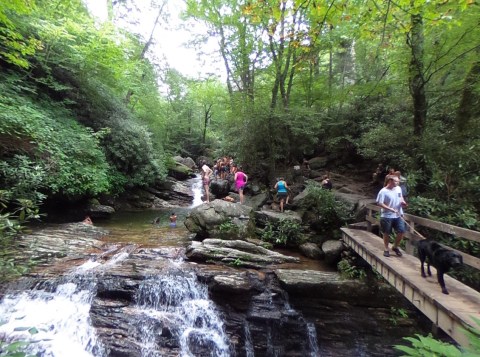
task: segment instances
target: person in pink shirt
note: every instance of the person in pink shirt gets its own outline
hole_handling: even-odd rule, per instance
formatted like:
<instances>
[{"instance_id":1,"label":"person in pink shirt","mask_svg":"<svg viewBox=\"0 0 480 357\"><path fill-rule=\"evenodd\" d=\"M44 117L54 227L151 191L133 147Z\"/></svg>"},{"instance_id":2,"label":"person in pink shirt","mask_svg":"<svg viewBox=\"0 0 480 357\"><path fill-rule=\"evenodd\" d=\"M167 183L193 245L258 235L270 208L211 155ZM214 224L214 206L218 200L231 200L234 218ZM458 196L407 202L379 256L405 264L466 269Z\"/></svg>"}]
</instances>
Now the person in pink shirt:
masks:
<instances>
[{"instance_id":1,"label":"person in pink shirt","mask_svg":"<svg viewBox=\"0 0 480 357\"><path fill-rule=\"evenodd\" d=\"M238 166L238 169L234 176L235 186L236 191L239 193L240 199L240 204L244 204L244 197L243 192L248 180L248 176L244 173L241 166Z\"/></svg>"}]
</instances>

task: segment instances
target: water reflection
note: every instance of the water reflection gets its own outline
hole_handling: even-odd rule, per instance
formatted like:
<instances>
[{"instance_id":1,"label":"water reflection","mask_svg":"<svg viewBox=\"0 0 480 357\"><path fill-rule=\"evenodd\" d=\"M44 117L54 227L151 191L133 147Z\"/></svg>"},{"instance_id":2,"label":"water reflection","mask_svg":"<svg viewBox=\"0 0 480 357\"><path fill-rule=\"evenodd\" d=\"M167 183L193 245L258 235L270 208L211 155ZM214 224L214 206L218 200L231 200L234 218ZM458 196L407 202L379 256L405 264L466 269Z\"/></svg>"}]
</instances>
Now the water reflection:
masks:
<instances>
[{"instance_id":1,"label":"water reflection","mask_svg":"<svg viewBox=\"0 0 480 357\"><path fill-rule=\"evenodd\" d=\"M133 211L117 212L108 220L95 222L95 225L109 230L111 233L101 239L110 243L133 243L145 246L183 246L189 242L189 233L183 223L189 211L188 208L178 208L173 208L151 211ZM173 211L177 216L177 227L173 228L169 226L169 216ZM153 223L158 217L158 223Z\"/></svg>"}]
</instances>

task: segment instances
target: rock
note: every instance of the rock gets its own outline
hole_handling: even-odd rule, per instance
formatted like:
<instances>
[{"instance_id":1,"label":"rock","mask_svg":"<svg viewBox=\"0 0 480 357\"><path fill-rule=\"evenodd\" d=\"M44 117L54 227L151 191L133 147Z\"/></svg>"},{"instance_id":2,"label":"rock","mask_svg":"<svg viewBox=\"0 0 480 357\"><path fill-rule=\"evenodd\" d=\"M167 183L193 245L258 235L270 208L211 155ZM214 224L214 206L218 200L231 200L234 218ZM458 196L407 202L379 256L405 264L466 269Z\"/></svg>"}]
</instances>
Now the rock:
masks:
<instances>
[{"instance_id":1,"label":"rock","mask_svg":"<svg viewBox=\"0 0 480 357\"><path fill-rule=\"evenodd\" d=\"M345 250L345 247L341 241L337 240L326 240L322 245L322 250L325 254L325 260L328 264L332 265L336 265L340 259L342 251Z\"/></svg>"},{"instance_id":2,"label":"rock","mask_svg":"<svg viewBox=\"0 0 480 357\"><path fill-rule=\"evenodd\" d=\"M214 163L210 157L204 156L199 156L196 160L197 167L200 168L202 167L202 162L205 161L207 165L211 168L213 167Z\"/></svg>"},{"instance_id":3,"label":"rock","mask_svg":"<svg viewBox=\"0 0 480 357\"><path fill-rule=\"evenodd\" d=\"M255 195L246 197L246 204L250 206L254 209L257 209L261 207L266 203L268 199L268 195L265 193L260 193Z\"/></svg>"},{"instance_id":4,"label":"rock","mask_svg":"<svg viewBox=\"0 0 480 357\"><path fill-rule=\"evenodd\" d=\"M234 241L227 241L219 239L206 239L201 242L194 242L187 248L186 255L190 260L203 262L211 260L218 261L236 266L257 267L262 267L274 264L290 262L291 263L298 263L300 259L293 257L284 255L245 241L236 240Z\"/></svg>"},{"instance_id":5,"label":"rock","mask_svg":"<svg viewBox=\"0 0 480 357\"><path fill-rule=\"evenodd\" d=\"M103 235L109 234L107 230L89 224L79 223L68 223L70 224L50 225L41 229L35 230L29 234L25 234L18 238L17 243L22 249L18 252L15 260L18 262L28 260L35 261L39 266L52 264L60 258L85 258L91 253L100 252L104 243L100 239Z\"/></svg>"},{"instance_id":6,"label":"rock","mask_svg":"<svg viewBox=\"0 0 480 357\"><path fill-rule=\"evenodd\" d=\"M228 195L230 191L230 182L227 180L219 179L215 179L217 180L212 180L210 183L210 187L211 193L216 196L214 197L222 198Z\"/></svg>"},{"instance_id":7,"label":"rock","mask_svg":"<svg viewBox=\"0 0 480 357\"><path fill-rule=\"evenodd\" d=\"M114 208L110 206L98 204L92 204L87 207L86 213L92 218L110 218L113 213L116 212Z\"/></svg>"},{"instance_id":8,"label":"rock","mask_svg":"<svg viewBox=\"0 0 480 357\"><path fill-rule=\"evenodd\" d=\"M315 157L309 160L308 159L309 165L311 170L319 170L324 169L327 163L327 157Z\"/></svg>"},{"instance_id":9,"label":"rock","mask_svg":"<svg viewBox=\"0 0 480 357\"><path fill-rule=\"evenodd\" d=\"M214 201L195 207L188 215L185 220L185 225L190 232L196 233L198 238L204 238L209 237L213 234L220 232L220 225L227 223L235 225L238 229L236 233L242 237L245 233L249 218L250 213L252 209L251 207L237 203L233 203L222 200L214 200Z\"/></svg>"},{"instance_id":10,"label":"rock","mask_svg":"<svg viewBox=\"0 0 480 357\"><path fill-rule=\"evenodd\" d=\"M293 211L287 212L282 213L268 210L263 210L259 211L254 211L254 216L256 225L261 227L265 227L269 221L274 222L279 222L283 220L288 220L293 221L299 224L302 224L302 219L299 213Z\"/></svg>"},{"instance_id":11,"label":"rock","mask_svg":"<svg viewBox=\"0 0 480 357\"><path fill-rule=\"evenodd\" d=\"M172 167L168 167L168 172L169 176L171 176L179 180L185 180L194 177L195 175L192 170L192 169L185 165L181 163L177 162L176 161Z\"/></svg>"},{"instance_id":12,"label":"rock","mask_svg":"<svg viewBox=\"0 0 480 357\"><path fill-rule=\"evenodd\" d=\"M401 343L403 337L417 333L428 334L416 323L417 315L415 308L392 287L379 281L343 280L337 272L289 269L268 269L254 270L211 264L207 265L179 261L184 249L169 247L150 248L128 245L111 252L111 246L102 247L107 251L92 254L96 234L104 234L97 227L77 223L68 225L56 225L37 232L22 243L28 245L36 240L47 249L54 241L56 246L65 246L66 254L81 254L80 258L68 257L57 261L56 270L38 272L21 282L31 289L43 286L53 288L55 283L69 281L95 286L89 316L96 335L107 351L97 355L122 356L139 356L143 354L170 357L182 355L178 326L183 322L176 309L190 300L180 300L180 292L186 292L185 296L195 298L197 291L208 289L208 305L213 304L220 317L228 340L229 353L223 355L245 356L248 344L251 355L296 357L317 355L328 356L356 356L360 354L378 357L397 355L390 346ZM226 248L263 258L269 253L242 242L220 241L217 249ZM94 263L102 263L81 275L65 274L90 257ZM191 356L211 356L213 351L208 344L196 343L192 338ZM411 317L393 324L391 306L404 309ZM138 300L141 295L148 297L146 307ZM312 331L316 333L314 343L319 350L312 349ZM200 312L202 305L191 305L200 307L192 315ZM202 284L197 290L196 281ZM80 253L87 246L88 252Z\"/></svg>"},{"instance_id":13,"label":"rock","mask_svg":"<svg viewBox=\"0 0 480 357\"><path fill-rule=\"evenodd\" d=\"M194 170L196 169L196 165L193 159L189 157L185 158L184 158L180 156L177 156L173 157L174 162L175 161L186 166L192 170Z\"/></svg>"},{"instance_id":14,"label":"rock","mask_svg":"<svg viewBox=\"0 0 480 357\"><path fill-rule=\"evenodd\" d=\"M366 210L365 208L367 204L373 204L376 202L374 198L368 197L359 194L353 193L343 192L332 190L333 193L336 199L346 204L348 210L355 215L356 220L363 221L365 220ZM342 191L348 191L347 189Z\"/></svg>"},{"instance_id":15,"label":"rock","mask_svg":"<svg viewBox=\"0 0 480 357\"><path fill-rule=\"evenodd\" d=\"M324 257L324 253L317 244L313 243L305 243L299 246L301 253L309 258L314 259L323 259Z\"/></svg>"}]
</instances>

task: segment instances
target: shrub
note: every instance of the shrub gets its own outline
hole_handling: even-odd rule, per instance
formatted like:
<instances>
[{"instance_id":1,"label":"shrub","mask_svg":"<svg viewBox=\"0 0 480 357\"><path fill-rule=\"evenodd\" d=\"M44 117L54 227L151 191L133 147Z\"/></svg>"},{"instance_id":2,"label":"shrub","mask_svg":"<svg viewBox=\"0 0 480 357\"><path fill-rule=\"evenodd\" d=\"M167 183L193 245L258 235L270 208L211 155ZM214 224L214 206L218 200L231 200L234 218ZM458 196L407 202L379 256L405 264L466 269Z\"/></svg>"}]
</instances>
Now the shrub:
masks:
<instances>
[{"instance_id":1,"label":"shrub","mask_svg":"<svg viewBox=\"0 0 480 357\"><path fill-rule=\"evenodd\" d=\"M263 231L261 238L264 241L271 242L275 244L288 245L298 245L301 240L301 235L300 231L301 227L299 223L295 221L286 219L282 219L277 222L273 222L269 221Z\"/></svg>"},{"instance_id":2,"label":"shrub","mask_svg":"<svg viewBox=\"0 0 480 357\"><path fill-rule=\"evenodd\" d=\"M319 185L315 183L309 183L306 188L307 193L302 203L303 208L314 213L317 217L316 224L321 231L333 231L344 225L348 222L352 220L352 214L344 203L336 200L332 192L324 189Z\"/></svg>"},{"instance_id":3,"label":"shrub","mask_svg":"<svg viewBox=\"0 0 480 357\"><path fill-rule=\"evenodd\" d=\"M342 277L349 279L364 279L367 275L364 269L363 269L352 264L349 260L344 258L337 265L337 267Z\"/></svg>"},{"instance_id":4,"label":"shrub","mask_svg":"<svg viewBox=\"0 0 480 357\"><path fill-rule=\"evenodd\" d=\"M478 356L478 352L480 349L480 329L476 328L469 328L465 331L470 343L469 347L465 349L460 349L451 344L439 341L435 339L430 335L424 336L417 334L413 337L406 337L403 339L411 343L411 347L402 345L395 345L394 348L404 353L401 356L409 356L413 357L428 356L457 357L471 357ZM479 327L480 325L480 320L474 317L472 317Z\"/></svg>"},{"instance_id":5,"label":"shrub","mask_svg":"<svg viewBox=\"0 0 480 357\"><path fill-rule=\"evenodd\" d=\"M24 198L33 199L37 192L59 194L70 196L95 195L109 190L110 184L107 174L109 167L104 154L99 145L99 139L93 131L78 124L73 117L71 113L60 104L54 104L29 97L25 92L24 87L20 87L14 77L9 77L0 82L0 136L2 143L0 147L0 153L3 162L0 168L0 181L16 195L20 195Z\"/></svg>"}]
</instances>

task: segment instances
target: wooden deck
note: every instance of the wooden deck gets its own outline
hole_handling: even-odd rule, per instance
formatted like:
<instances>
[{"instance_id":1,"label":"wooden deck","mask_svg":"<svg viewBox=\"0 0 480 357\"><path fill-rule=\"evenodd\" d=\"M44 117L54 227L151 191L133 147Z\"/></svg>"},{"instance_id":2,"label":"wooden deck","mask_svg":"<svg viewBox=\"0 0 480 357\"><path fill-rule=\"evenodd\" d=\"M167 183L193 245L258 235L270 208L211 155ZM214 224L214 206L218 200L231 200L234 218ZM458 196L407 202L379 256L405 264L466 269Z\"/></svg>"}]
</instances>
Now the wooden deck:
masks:
<instances>
[{"instance_id":1,"label":"wooden deck","mask_svg":"<svg viewBox=\"0 0 480 357\"><path fill-rule=\"evenodd\" d=\"M443 294L437 281L436 270L432 266L432 277L422 278L420 274L420 261L415 257L406 253L401 257L397 257L394 253L389 257L383 257L383 241L379 236L363 230L342 228L343 241L348 245L364 259L415 306L432 321L434 325L442 329L458 343L463 346L468 346L469 342L463 331L466 325L479 328L472 318L472 316L480 320L480 293L452 278L445 274L445 282L450 295Z\"/></svg>"}]
</instances>

